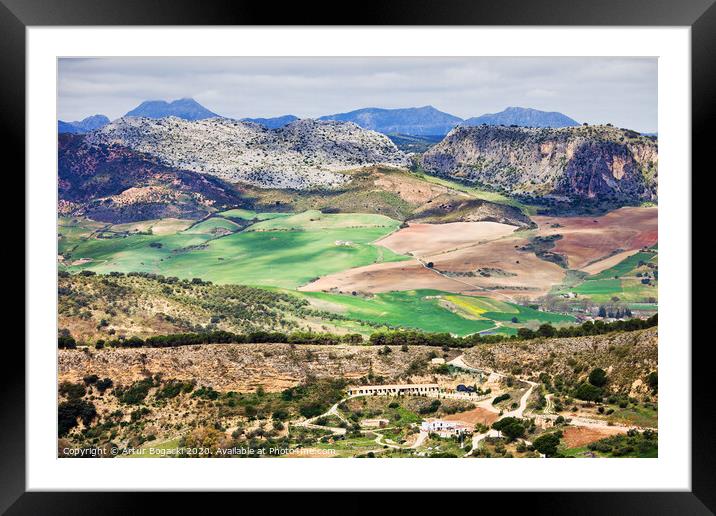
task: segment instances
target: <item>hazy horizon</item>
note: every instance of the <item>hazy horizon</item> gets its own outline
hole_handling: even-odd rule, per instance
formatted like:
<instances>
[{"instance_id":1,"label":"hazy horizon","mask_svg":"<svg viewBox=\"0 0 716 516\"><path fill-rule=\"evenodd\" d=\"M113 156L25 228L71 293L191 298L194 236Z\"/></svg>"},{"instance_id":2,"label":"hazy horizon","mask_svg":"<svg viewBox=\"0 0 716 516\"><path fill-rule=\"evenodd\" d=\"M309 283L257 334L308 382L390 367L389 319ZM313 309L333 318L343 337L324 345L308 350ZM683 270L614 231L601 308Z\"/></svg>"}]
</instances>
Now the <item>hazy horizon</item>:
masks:
<instances>
[{"instance_id":1,"label":"hazy horizon","mask_svg":"<svg viewBox=\"0 0 716 516\"><path fill-rule=\"evenodd\" d=\"M153 58L63 58L58 60L58 120L75 121L98 113L113 119L119 118L144 101L192 98L214 113L232 118L271 117L291 114L305 119L371 107L388 109L430 106L463 119L501 111L509 105L560 112L578 121L592 124L607 123L644 132L657 132L657 59L621 57L537 57L311 57Z\"/></svg>"}]
</instances>

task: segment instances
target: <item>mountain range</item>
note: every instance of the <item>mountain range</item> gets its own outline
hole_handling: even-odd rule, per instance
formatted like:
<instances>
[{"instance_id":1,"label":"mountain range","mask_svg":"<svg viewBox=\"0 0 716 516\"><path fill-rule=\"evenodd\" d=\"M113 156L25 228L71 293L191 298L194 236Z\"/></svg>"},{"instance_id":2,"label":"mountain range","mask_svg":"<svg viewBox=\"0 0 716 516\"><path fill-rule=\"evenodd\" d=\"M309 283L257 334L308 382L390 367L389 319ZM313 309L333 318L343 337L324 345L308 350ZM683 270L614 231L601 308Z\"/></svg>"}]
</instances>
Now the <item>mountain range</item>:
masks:
<instances>
[{"instance_id":1,"label":"mountain range","mask_svg":"<svg viewBox=\"0 0 716 516\"><path fill-rule=\"evenodd\" d=\"M60 120L58 122L58 133L65 133L82 134L102 127L111 121L105 116L100 114L96 114L85 118L81 121L67 122Z\"/></svg>"},{"instance_id":2,"label":"mountain range","mask_svg":"<svg viewBox=\"0 0 716 516\"><path fill-rule=\"evenodd\" d=\"M434 139L445 135L457 125L497 125L531 127L566 127L580 125L574 119L557 112L546 112L530 108L510 107L501 112L465 119L443 112L431 106L392 109L374 108L365 108L343 113L320 116L318 120L327 120L352 122L361 127L391 136L398 135ZM203 106L193 99L185 98L168 102L160 100L145 101L125 114L126 117L142 117L156 119L175 117L190 121L221 117ZM110 121L102 115L95 115L80 122L58 122L58 132L84 133L96 129ZM291 114L268 118L242 118L241 121L256 123L270 129L278 129L299 119ZM97 125L85 124L96 118L102 123Z\"/></svg>"},{"instance_id":3,"label":"mountain range","mask_svg":"<svg viewBox=\"0 0 716 516\"><path fill-rule=\"evenodd\" d=\"M141 117L157 119L174 116L187 120L199 120L220 116L205 108L192 98L184 98L168 102L160 100L146 101L124 115L130 117Z\"/></svg>"},{"instance_id":4,"label":"mountain range","mask_svg":"<svg viewBox=\"0 0 716 516\"><path fill-rule=\"evenodd\" d=\"M509 107L498 113L487 114L477 117L470 118L464 121L462 125L475 126L484 124L487 125L493 125L529 127L548 127L552 128L576 126L580 123L560 112L547 112L529 108L515 107Z\"/></svg>"},{"instance_id":5,"label":"mountain range","mask_svg":"<svg viewBox=\"0 0 716 516\"><path fill-rule=\"evenodd\" d=\"M453 128L463 122L461 118L442 112L431 106L426 106L417 108L394 109L366 108L345 113L323 116L318 120L332 120L353 122L361 127L386 134L399 134L425 136L446 134Z\"/></svg>"},{"instance_id":6,"label":"mountain range","mask_svg":"<svg viewBox=\"0 0 716 516\"><path fill-rule=\"evenodd\" d=\"M235 188L295 192L345 192L355 187L359 172L367 167L412 170L484 188L553 210L574 209L581 204L596 204L598 209L657 201L658 153L657 138L610 126L571 125L564 127L520 127L516 124L484 125L457 124L444 136L383 134L379 131L430 131L447 129L457 118L430 107L401 110L370 109L330 116L345 119L298 119L292 116L244 121L215 116L190 120L212 113L188 98L172 102L144 103L129 113L141 113L153 116L128 115L111 122L101 115L66 124L76 139L60 139L60 198L74 211L119 220L155 215L205 214L214 205L237 204ZM509 108L506 112L487 121L516 122L521 115L533 125L542 119L565 124L571 119L560 114ZM363 184L360 196L386 182L383 178Z\"/></svg>"}]
</instances>

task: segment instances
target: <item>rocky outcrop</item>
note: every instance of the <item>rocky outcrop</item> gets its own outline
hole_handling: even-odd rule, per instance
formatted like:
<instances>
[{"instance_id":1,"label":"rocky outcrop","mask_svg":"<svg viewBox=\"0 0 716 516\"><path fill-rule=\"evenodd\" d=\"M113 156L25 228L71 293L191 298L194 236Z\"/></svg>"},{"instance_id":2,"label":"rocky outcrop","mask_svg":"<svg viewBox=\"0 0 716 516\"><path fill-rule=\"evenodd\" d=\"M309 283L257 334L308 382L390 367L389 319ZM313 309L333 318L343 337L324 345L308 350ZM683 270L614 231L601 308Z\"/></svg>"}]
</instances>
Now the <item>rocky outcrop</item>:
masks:
<instances>
[{"instance_id":1,"label":"rocky outcrop","mask_svg":"<svg viewBox=\"0 0 716 516\"><path fill-rule=\"evenodd\" d=\"M60 381L78 382L89 373L111 378L115 383L126 385L151 375L159 374L163 377L184 380L195 380L197 384L210 386L219 391L253 392L259 385L267 391L278 391L304 382L311 378L344 378L350 381L372 374L383 377L389 381L412 377L416 361L427 365L429 353L436 349L423 346L410 346L406 353L395 346L390 354L380 354L381 348L368 346L333 346L274 344L216 344L161 348L82 350L60 350L58 356L58 373Z\"/></svg>"},{"instance_id":2,"label":"rocky outcrop","mask_svg":"<svg viewBox=\"0 0 716 516\"><path fill-rule=\"evenodd\" d=\"M111 123L99 130L87 135L88 143L98 145L118 144L156 157L169 166L213 175L227 181L247 183L264 188L303 189L335 187L348 181L348 176L339 172L376 164L395 166L407 166L407 157L384 135L363 129L352 123L330 121L298 120L280 128L272 130L257 124L222 118L189 121L173 117L156 119L125 117Z\"/></svg>"},{"instance_id":3,"label":"rocky outcrop","mask_svg":"<svg viewBox=\"0 0 716 516\"><path fill-rule=\"evenodd\" d=\"M658 147L654 138L643 136L633 131L606 126L563 127L558 129L481 126L477 127L459 127L450 132L443 141L433 147L422 156L421 163L425 170L433 174L457 179L539 202L550 201L607 203L611 205L625 205L657 200L657 175Z\"/></svg>"}]
</instances>

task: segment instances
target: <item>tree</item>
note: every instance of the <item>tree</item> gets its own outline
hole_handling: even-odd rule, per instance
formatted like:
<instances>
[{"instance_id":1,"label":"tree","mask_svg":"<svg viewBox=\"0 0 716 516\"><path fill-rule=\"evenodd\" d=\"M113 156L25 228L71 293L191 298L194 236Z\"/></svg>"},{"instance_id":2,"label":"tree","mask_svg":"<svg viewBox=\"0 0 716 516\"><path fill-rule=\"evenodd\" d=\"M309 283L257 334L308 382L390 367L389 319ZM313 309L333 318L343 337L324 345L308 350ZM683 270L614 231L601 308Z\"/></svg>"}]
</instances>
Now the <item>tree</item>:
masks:
<instances>
[{"instance_id":1,"label":"tree","mask_svg":"<svg viewBox=\"0 0 716 516\"><path fill-rule=\"evenodd\" d=\"M525 427L520 423L515 422L505 426L501 431L504 436L508 438L508 440L513 440L524 435L525 433Z\"/></svg>"},{"instance_id":2,"label":"tree","mask_svg":"<svg viewBox=\"0 0 716 516\"><path fill-rule=\"evenodd\" d=\"M558 446L560 441L560 435L556 432L544 434L538 437L533 441L533 445L537 451L549 457L556 455Z\"/></svg>"},{"instance_id":3,"label":"tree","mask_svg":"<svg viewBox=\"0 0 716 516\"><path fill-rule=\"evenodd\" d=\"M602 389L593 385L589 383L583 383L574 391L574 397L581 400L593 402L601 400L602 396Z\"/></svg>"},{"instance_id":4,"label":"tree","mask_svg":"<svg viewBox=\"0 0 716 516\"><path fill-rule=\"evenodd\" d=\"M589 375L588 379L590 384L597 387L603 387L607 382L607 374L603 369L599 368L594 368Z\"/></svg>"},{"instance_id":5,"label":"tree","mask_svg":"<svg viewBox=\"0 0 716 516\"><path fill-rule=\"evenodd\" d=\"M97 415L95 407L92 403L76 398L58 404L58 432L59 436L64 436L73 428L78 425L78 419L81 419L85 427L89 427L91 423Z\"/></svg>"},{"instance_id":6,"label":"tree","mask_svg":"<svg viewBox=\"0 0 716 516\"><path fill-rule=\"evenodd\" d=\"M599 307L598 312L598 316L604 318L607 316L607 312L605 307L603 305Z\"/></svg>"},{"instance_id":7,"label":"tree","mask_svg":"<svg viewBox=\"0 0 716 516\"><path fill-rule=\"evenodd\" d=\"M109 378L105 378L101 380L98 380L95 384L96 389L101 393L104 393L108 388L112 387L113 383L111 379Z\"/></svg>"},{"instance_id":8,"label":"tree","mask_svg":"<svg viewBox=\"0 0 716 516\"><path fill-rule=\"evenodd\" d=\"M518 331L517 335L519 339L524 340L528 340L536 338L536 333L532 330L528 328L520 328Z\"/></svg>"},{"instance_id":9,"label":"tree","mask_svg":"<svg viewBox=\"0 0 716 516\"><path fill-rule=\"evenodd\" d=\"M58 336L58 349L76 349L77 345L75 339L70 336Z\"/></svg>"},{"instance_id":10,"label":"tree","mask_svg":"<svg viewBox=\"0 0 716 516\"><path fill-rule=\"evenodd\" d=\"M541 337L554 337L557 333L555 328L546 322L545 324L540 325L537 331L537 335Z\"/></svg>"},{"instance_id":11,"label":"tree","mask_svg":"<svg viewBox=\"0 0 716 516\"><path fill-rule=\"evenodd\" d=\"M658 373L655 371L648 374L647 379L647 383L652 390L652 391L656 392L658 389Z\"/></svg>"},{"instance_id":12,"label":"tree","mask_svg":"<svg viewBox=\"0 0 716 516\"><path fill-rule=\"evenodd\" d=\"M59 386L58 390L60 394L66 397L71 400L74 399L80 399L86 394L86 390L84 385L79 383L76 384L71 382L63 381Z\"/></svg>"},{"instance_id":13,"label":"tree","mask_svg":"<svg viewBox=\"0 0 716 516\"><path fill-rule=\"evenodd\" d=\"M521 420L514 417L506 417L493 423L492 428L502 433L509 440L513 440L524 435L526 430L525 423Z\"/></svg>"}]
</instances>

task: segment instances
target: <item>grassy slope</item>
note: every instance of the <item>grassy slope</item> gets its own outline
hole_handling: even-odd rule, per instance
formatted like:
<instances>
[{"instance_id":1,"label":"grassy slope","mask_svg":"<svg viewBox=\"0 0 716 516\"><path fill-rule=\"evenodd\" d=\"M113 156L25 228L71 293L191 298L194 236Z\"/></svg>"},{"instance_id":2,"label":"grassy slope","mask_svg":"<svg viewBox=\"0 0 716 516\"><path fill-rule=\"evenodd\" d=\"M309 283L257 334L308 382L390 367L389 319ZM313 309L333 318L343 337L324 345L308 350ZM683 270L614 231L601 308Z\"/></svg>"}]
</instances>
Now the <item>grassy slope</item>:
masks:
<instances>
[{"instance_id":1,"label":"grassy slope","mask_svg":"<svg viewBox=\"0 0 716 516\"><path fill-rule=\"evenodd\" d=\"M565 322L573 320L571 317L547 313L511 304L483 298L471 298L467 296L454 296L442 291L430 290L417 290L376 294L371 298L356 296L309 292L300 293L307 298L320 301L321 309L340 313L344 316L380 324L419 329L432 332L449 332L460 336L492 329L515 316L519 318L521 325L534 325L544 322ZM471 316L445 305L444 301L449 300L452 304L456 298L475 305L480 304L494 311L481 313L479 317ZM503 332L511 333L509 326L505 326Z\"/></svg>"},{"instance_id":2,"label":"grassy slope","mask_svg":"<svg viewBox=\"0 0 716 516\"><path fill-rule=\"evenodd\" d=\"M573 291L580 295L588 297L595 302L609 302L614 295L622 301L639 303L649 298L658 298L658 287L641 283L641 279L636 277L636 273L653 272L648 267L639 266L639 262L645 262L658 263L658 254L654 252L639 252L619 262L614 266L599 273L587 277L584 282L575 287ZM652 277L652 284L657 285L656 281Z\"/></svg>"},{"instance_id":3,"label":"grassy slope","mask_svg":"<svg viewBox=\"0 0 716 516\"><path fill-rule=\"evenodd\" d=\"M497 192L463 184L457 181L431 175L422 172L418 172L414 175L428 182L439 185L469 194L478 199L514 207L518 208L528 215L534 215L538 212L536 207L522 203L517 200Z\"/></svg>"},{"instance_id":4,"label":"grassy slope","mask_svg":"<svg viewBox=\"0 0 716 516\"><path fill-rule=\"evenodd\" d=\"M398 228L399 222L379 215L350 214L325 215L314 211L260 222L243 231L215 239L210 230L219 227L234 229L234 222L216 217L200 223L188 230L169 235L131 234L125 237L106 239L87 238L91 227L61 240L60 248L65 251L72 248L72 259L91 258L94 262L68 267L70 271L86 269L101 273L116 271L126 272L135 271L150 272L183 278L197 277L219 283L277 286L291 288L304 284L320 276L372 263L408 259L371 243ZM336 245L337 240L350 241L351 245Z\"/></svg>"},{"instance_id":5,"label":"grassy slope","mask_svg":"<svg viewBox=\"0 0 716 516\"><path fill-rule=\"evenodd\" d=\"M239 230L240 228L237 224L227 219L219 217L212 217L193 226L184 231L186 234L210 234L216 230L226 230L232 232Z\"/></svg>"}]
</instances>

